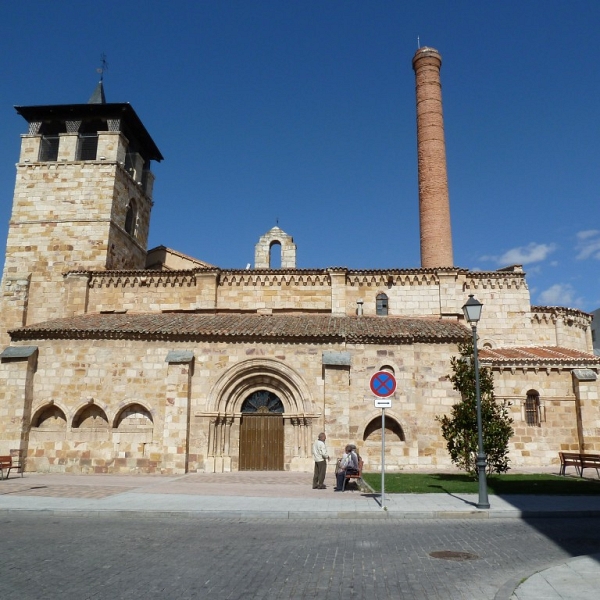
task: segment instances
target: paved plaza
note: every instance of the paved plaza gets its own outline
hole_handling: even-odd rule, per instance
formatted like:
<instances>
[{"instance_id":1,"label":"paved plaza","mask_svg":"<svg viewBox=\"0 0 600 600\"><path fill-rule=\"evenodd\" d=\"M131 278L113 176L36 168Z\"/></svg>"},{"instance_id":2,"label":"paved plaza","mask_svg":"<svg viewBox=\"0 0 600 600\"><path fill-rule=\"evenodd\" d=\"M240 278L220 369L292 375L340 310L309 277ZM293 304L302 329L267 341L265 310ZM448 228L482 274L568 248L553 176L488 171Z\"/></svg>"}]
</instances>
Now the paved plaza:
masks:
<instances>
[{"instance_id":1,"label":"paved plaza","mask_svg":"<svg viewBox=\"0 0 600 600\"><path fill-rule=\"evenodd\" d=\"M3 555L0 570L3 599L80 598L372 598L510 600L596 599L600 583L600 497L490 496L491 510L477 511L473 495L428 494L388 495L382 511L379 495L357 491L333 493L331 476L327 490L311 490L312 474L280 472L241 472L224 474L192 474L179 477L97 475L29 474L0 481L0 515Z\"/></svg>"}]
</instances>

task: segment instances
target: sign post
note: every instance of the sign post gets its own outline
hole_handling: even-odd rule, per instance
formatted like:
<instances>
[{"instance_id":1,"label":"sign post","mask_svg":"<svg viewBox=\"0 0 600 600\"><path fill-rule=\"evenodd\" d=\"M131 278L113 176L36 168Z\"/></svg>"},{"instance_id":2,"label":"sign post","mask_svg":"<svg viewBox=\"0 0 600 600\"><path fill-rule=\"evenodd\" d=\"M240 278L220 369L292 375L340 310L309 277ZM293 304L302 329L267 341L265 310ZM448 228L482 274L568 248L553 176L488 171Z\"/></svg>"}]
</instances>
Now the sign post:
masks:
<instances>
[{"instance_id":1,"label":"sign post","mask_svg":"<svg viewBox=\"0 0 600 600\"><path fill-rule=\"evenodd\" d=\"M381 468L381 506L382 510L385 510L385 408L382 407L382 445Z\"/></svg>"},{"instance_id":2,"label":"sign post","mask_svg":"<svg viewBox=\"0 0 600 600\"><path fill-rule=\"evenodd\" d=\"M378 371L371 377L370 384L370 389L377 398L375 400L375 408L382 408L382 442L381 465L381 508L385 511L385 408L391 408L392 402L390 396L396 391L396 380L393 374L386 371Z\"/></svg>"}]
</instances>

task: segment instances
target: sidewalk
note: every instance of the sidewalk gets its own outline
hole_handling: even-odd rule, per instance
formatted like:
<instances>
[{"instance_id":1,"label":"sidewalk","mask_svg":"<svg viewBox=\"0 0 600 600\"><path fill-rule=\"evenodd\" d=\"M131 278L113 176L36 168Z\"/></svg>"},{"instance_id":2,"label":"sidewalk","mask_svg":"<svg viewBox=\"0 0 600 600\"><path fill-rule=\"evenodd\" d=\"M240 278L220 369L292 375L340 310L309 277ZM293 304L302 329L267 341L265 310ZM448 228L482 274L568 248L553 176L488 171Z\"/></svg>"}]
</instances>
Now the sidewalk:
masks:
<instances>
[{"instance_id":1,"label":"sidewalk","mask_svg":"<svg viewBox=\"0 0 600 600\"><path fill-rule=\"evenodd\" d=\"M142 512L149 516L183 515L191 518L218 517L297 519L301 518L374 519L491 519L553 517L600 517L600 496L490 496L490 510L478 510L475 506L478 497L474 494L387 494L383 510L379 494L365 494L358 491L333 492L333 479L329 477L327 490L312 490L312 474L281 472L244 472L207 474L201 473L181 476L26 474L23 478L14 474L8 480L0 481L0 511L46 511L62 515L98 515L103 514L136 515ZM510 583L499 591L497 600L522 600L597 599L600 586L600 556L576 558L531 576L523 582L518 581Z\"/></svg>"}]
</instances>

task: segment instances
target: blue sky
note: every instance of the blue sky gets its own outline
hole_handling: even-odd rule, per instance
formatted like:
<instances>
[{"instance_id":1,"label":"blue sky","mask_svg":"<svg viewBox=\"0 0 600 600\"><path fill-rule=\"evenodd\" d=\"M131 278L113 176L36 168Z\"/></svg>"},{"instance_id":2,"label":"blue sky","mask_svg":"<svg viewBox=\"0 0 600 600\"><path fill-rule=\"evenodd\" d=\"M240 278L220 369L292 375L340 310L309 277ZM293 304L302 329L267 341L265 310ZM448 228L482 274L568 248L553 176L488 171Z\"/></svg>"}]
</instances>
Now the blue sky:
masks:
<instances>
[{"instance_id":1,"label":"blue sky","mask_svg":"<svg viewBox=\"0 0 600 600\"><path fill-rule=\"evenodd\" d=\"M243 268L254 259L254 244L277 222L297 242L297 267L412 268L420 266L413 57L418 43L437 48L443 56L442 80L455 265L488 271L514 263L524 263L534 304L571 306L590 311L600 307L600 2L517 1L493 2L458 1L415 3L387 0L230 0L212 1L106 0L102 2L33 0L2 3L0 10L0 70L0 237L6 239L20 140L27 126L12 106L87 102L97 82L101 53L107 54L105 88L108 102L131 102L166 159L152 168L156 176L150 246L165 245L224 268Z\"/></svg>"}]
</instances>

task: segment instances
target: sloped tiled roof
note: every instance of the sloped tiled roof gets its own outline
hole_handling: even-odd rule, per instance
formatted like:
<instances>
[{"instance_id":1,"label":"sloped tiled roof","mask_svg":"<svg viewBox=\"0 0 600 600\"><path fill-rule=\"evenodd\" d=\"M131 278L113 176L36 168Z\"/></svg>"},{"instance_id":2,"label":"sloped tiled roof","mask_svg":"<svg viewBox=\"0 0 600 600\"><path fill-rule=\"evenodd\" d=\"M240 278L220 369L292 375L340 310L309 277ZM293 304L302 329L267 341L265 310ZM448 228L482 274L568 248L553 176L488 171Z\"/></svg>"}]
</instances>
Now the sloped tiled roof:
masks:
<instances>
[{"instance_id":1,"label":"sloped tiled roof","mask_svg":"<svg viewBox=\"0 0 600 600\"><path fill-rule=\"evenodd\" d=\"M521 347L499 348L492 349L486 348L480 349L479 356L482 361L496 365L510 365L533 364L533 363L546 365L555 363L584 364L594 363L600 367L600 358L591 354L568 348L557 346L532 346L530 347Z\"/></svg>"},{"instance_id":2,"label":"sloped tiled roof","mask_svg":"<svg viewBox=\"0 0 600 600\"><path fill-rule=\"evenodd\" d=\"M455 321L426 318L405 318L362 316L302 315L214 314L182 313L111 314L89 314L62 319L53 320L16 329L9 332L13 341L44 339L145 339L242 341L333 342L410 344L416 342L430 342L437 343L466 341L471 333L462 325Z\"/></svg>"}]
</instances>

